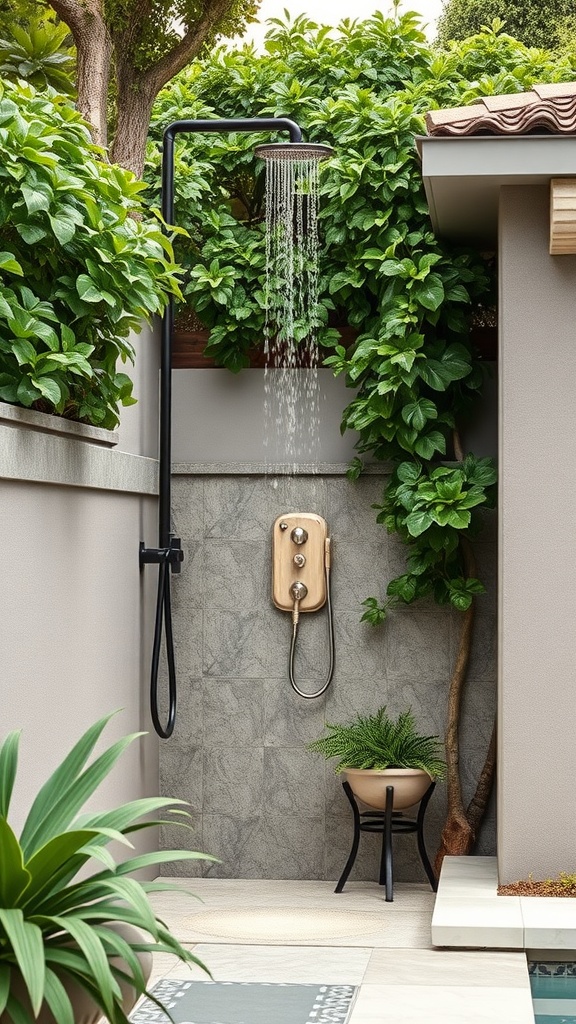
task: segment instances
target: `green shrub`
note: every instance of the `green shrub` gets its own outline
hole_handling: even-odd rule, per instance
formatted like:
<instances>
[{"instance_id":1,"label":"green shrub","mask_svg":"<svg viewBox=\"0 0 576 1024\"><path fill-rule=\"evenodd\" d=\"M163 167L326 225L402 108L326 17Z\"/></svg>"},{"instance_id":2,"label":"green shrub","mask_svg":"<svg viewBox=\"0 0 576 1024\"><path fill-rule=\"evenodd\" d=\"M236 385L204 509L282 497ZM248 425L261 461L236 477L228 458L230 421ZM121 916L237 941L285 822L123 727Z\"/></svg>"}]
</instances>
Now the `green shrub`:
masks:
<instances>
[{"instance_id":1,"label":"green shrub","mask_svg":"<svg viewBox=\"0 0 576 1024\"><path fill-rule=\"evenodd\" d=\"M393 462L397 468L379 509L381 521L406 541L409 557L407 573L390 583L385 599L368 598L364 618L377 624L392 604L412 601L429 594L464 611L483 587L465 564L458 538L476 528L480 510L493 504L495 469L470 459L457 475L432 475L439 460L454 458L453 435L479 398L486 374L470 343L470 321L479 307L494 302L494 263L475 250L437 239L432 231L414 136L424 132L424 113L431 108L472 102L477 96L523 91L537 81L570 80L575 76L570 62L526 46L492 29L442 51L428 45L414 14L393 19L377 14L363 22L343 21L336 31L320 27L304 17L284 22L273 18L262 55L248 47L235 51L220 49L182 73L158 98L153 120L147 180L157 188L161 129L172 120L185 117L288 115L301 124L310 140L332 144L335 155L321 168L319 341L325 348L325 364L343 375L356 394L343 414L343 429L356 430L358 455ZM207 355L235 371L248 364L248 349L261 344L264 334L264 291L263 166L252 154L259 137L240 134L180 137L176 150L176 222L190 232L177 251L185 270L184 297L210 331ZM338 326L351 325L359 334L351 349L339 344ZM417 486L413 493L403 476L408 472ZM352 477L362 470L360 457L351 468Z\"/></svg>"},{"instance_id":2,"label":"green shrub","mask_svg":"<svg viewBox=\"0 0 576 1024\"><path fill-rule=\"evenodd\" d=\"M11 80L23 79L38 89L45 89L51 87L67 95L73 95L75 91L74 82L76 61L68 27L34 15L25 28L15 23L6 29L5 38L0 38L0 75Z\"/></svg>"},{"instance_id":3,"label":"green shrub","mask_svg":"<svg viewBox=\"0 0 576 1024\"><path fill-rule=\"evenodd\" d=\"M118 406L133 403L131 378L117 369L117 362L134 358L129 332L140 329L142 319L161 312L170 293L179 294L171 248L157 223L135 219L131 214L143 210L140 194L144 186L130 173L102 161L102 153L91 144L88 128L66 99L50 91L40 94L30 84L0 82L0 399L110 428L118 423Z\"/></svg>"},{"instance_id":4,"label":"green shrub","mask_svg":"<svg viewBox=\"0 0 576 1024\"><path fill-rule=\"evenodd\" d=\"M377 14L363 22L343 21L336 31L321 27L303 16L292 21L271 20L263 54L250 47L215 50L206 60L192 64L160 93L153 112L146 179L158 204L161 131L170 121L183 118L289 115L302 125L309 140L333 144L336 156L321 169L320 342L332 349L338 338L332 324L348 323L369 339L407 326L406 336L413 332L401 303L412 305L425 342L420 358L446 325L465 342L470 311L476 302L488 299L488 267L476 252L456 248L433 238L413 136L423 131L423 114L432 107L470 102L476 95L526 90L536 81L569 80L574 74L571 65L490 30L447 51L436 51L426 41L414 14L396 20ZM187 303L211 331L207 354L234 371L248 364L247 350L263 343L265 270L263 162L254 158L254 145L271 137L242 134L184 135L177 140L175 185L176 223L186 228L191 236L177 247L178 257L187 269L184 290ZM352 386L360 385L367 365L379 366L381 361L373 351L366 361L366 347L353 369ZM460 385L464 392L480 383L476 376Z\"/></svg>"}]
</instances>

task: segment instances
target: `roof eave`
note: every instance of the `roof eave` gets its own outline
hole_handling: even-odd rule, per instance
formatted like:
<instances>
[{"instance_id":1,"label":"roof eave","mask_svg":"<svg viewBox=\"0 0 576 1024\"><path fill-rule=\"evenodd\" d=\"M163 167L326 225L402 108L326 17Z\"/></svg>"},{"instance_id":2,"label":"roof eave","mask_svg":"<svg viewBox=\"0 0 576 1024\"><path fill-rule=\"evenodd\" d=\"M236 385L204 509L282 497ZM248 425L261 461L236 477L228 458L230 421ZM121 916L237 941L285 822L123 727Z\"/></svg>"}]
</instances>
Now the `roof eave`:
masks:
<instances>
[{"instance_id":1,"label":"roof eave","mask_svg":"<svg viewBox=\"0 0 576 1024\"><path fill-rule=\"evenodd\" d=\"M499 194L502 185L529 185L548 184L553 177L576 177L576 135L534 135L476 136L454 137L446 136L417 136L416 143L422 162L422 174L433 226L437 235L456 241L494 247L497 237Z\"/></svg>"}]
</instances>

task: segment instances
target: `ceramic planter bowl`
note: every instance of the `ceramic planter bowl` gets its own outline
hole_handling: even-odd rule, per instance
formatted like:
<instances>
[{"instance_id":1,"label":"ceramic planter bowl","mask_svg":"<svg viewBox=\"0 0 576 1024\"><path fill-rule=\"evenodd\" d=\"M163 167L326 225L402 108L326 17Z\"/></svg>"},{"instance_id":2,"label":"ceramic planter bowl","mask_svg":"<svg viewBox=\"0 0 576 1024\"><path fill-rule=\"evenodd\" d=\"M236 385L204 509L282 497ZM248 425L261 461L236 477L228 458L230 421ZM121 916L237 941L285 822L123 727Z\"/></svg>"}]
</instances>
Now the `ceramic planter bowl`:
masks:
<instances>
[{"instance_id":1,"label":"ceramic planter bowl","mask_svg":"<svg viewBox=\"0 0 576 1024\"><path fill-rule=\"evenodd\" d=\"M373 809L384 810L386 802L386 787L392 785L394 788L393 810L399 811L412 806L420 801L431 784L431 778L426 772L420 769L412 769L393 768L384 770L372 769L345 769L344 774L356 798Z\"/></svg>"}]
</instances>

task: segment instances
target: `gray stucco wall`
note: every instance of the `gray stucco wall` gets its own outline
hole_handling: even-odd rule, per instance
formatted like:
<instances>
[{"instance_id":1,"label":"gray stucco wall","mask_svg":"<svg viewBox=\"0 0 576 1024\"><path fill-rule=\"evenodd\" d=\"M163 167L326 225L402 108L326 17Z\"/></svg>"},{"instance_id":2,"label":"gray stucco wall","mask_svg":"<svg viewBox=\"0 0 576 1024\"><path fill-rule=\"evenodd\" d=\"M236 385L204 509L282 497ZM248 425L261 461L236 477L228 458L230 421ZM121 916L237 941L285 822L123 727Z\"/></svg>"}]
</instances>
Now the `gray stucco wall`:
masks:
<instances>
[{"instance_id":1,"label":"gray stucco wall","mask_svg":"<svg viewBox=\"0 0 576 1024\"><path fill-rule=\"evenodd\" d=\"M228 410L210 398L206 370L188 374L189 392L178 370L175 432L180 453L189 461L175 468L173 480L174 527L182 537L187 559L173 586L179 677L179 713L174 737L160 749L161 789L192 802L193 831L165 828L163 845L185 844L220 857L222 864L181 864L176 871L226 877L335 879L341 873L350 848L352 823L349 806L331 766L305 749L308 742L322 733L325 722L341 721L384 704L395 714L411 705L423 730L444 735L446 693L458 637L459 614L428 604L395 610L386 626L375 628L360 622L364 597L383 594L388 580L404 570L403 546L378 525L372 503L380 501L387 477L371 472L352 484L339 466L329 469L320 443L317 474L268 475L246 465L230 465L230 446L215 450L210 417L234 431ZM326 696L310 703L291 692L287 671L291 624L290 615L275 610L270 599L271 526L278 514L299 510L325 515L333 541L333 596L337 661L333 682ZM493 721L496 681L495 624L495 525L493 521L478 548L479 564L490 593L479 600L478 627L464 707L463 760L467 799L484 758ZM322 680L327 658L326 612L302 616L297 676L311 688ZM396 837L396 878L424 880L413 836ZM363 835L353 878L377 879L380 837ZM439 784L428 811L427 840L431 856L435 852L445 809L445 787ZM478 845L479 853L494 853L495 812L492 806ZM334 437L330 434L330 460L343 463L349 455ZM203 436L222 464L202 466ZM250 439L234 440L238 459L250 449ZM338 390L337 425L346 395ZM204 388L203 401L195 406L194 395ZM255 380L243 387L257 389Z\"/></svg>"},{"instance_id":2,"label":"gray stucco wall","mask_svg":"<svg viewBox=\"0 0 576 1024\"><path fill-rule=\"evenodd\" d=\"M502 189L500 213L500 245L501 481L500 490L501 522L499 712L499 807L498 854L500 881L504 884L532 873L537 879L573 869L575 817L573 696L575 669L574 624L576 617L575 533L574 522L576 447L576 405L574 401L574 381L576 377L576 256L549 256L549 194L546 186L509 186Z\"/></svg>"}]
</instances>

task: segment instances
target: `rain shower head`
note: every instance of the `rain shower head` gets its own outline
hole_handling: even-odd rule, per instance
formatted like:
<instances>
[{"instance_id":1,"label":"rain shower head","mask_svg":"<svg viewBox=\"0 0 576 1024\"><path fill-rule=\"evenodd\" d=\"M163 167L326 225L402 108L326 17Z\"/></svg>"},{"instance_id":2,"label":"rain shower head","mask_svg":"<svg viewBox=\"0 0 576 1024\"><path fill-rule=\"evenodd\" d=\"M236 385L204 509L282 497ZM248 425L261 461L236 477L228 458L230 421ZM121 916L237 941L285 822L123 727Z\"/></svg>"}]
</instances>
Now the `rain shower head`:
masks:
<instances>
[{"instance_id":1,"label":"rain shower head","mask_svg":"<svg viewBox=\"0 0 576 1024\"><path fill-rule=\"evenodd\" d=\"M333 150L329 145L303 142L278 143L264 144L255 147L255 155L263 159L283 161L314 160L319 162L328 158L333 154Z\"/></svg>"}]
</instances>

